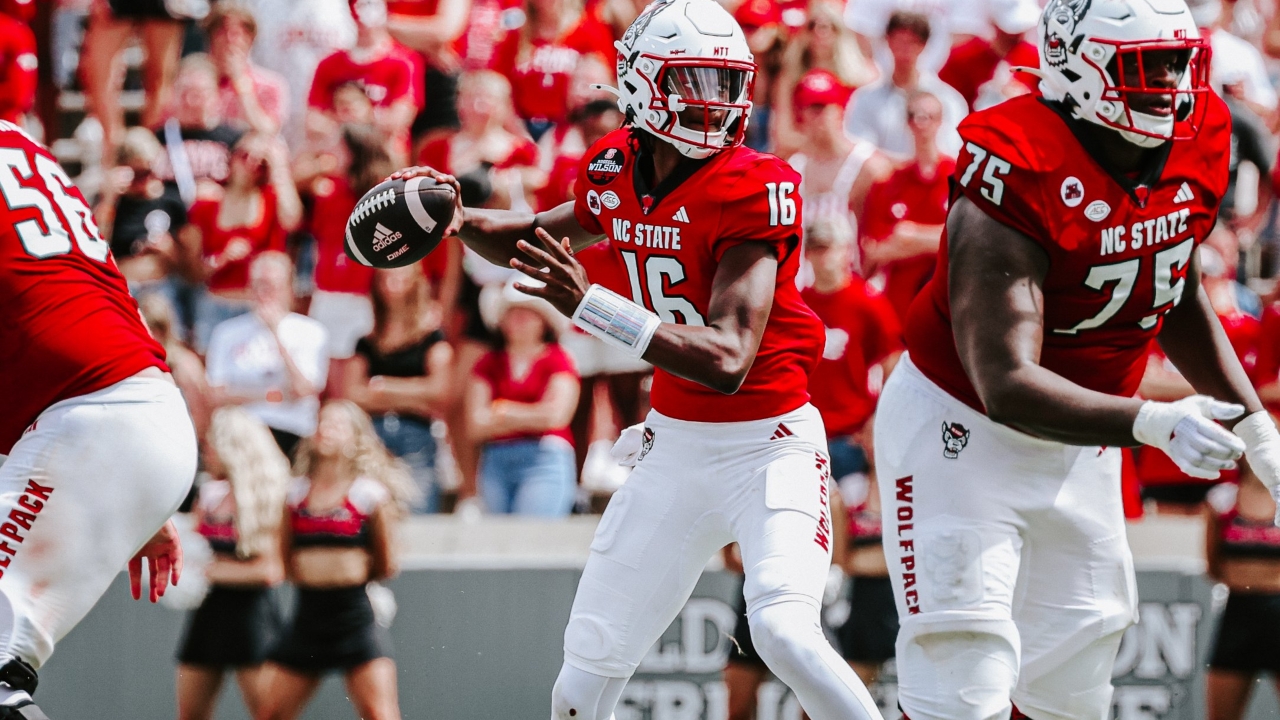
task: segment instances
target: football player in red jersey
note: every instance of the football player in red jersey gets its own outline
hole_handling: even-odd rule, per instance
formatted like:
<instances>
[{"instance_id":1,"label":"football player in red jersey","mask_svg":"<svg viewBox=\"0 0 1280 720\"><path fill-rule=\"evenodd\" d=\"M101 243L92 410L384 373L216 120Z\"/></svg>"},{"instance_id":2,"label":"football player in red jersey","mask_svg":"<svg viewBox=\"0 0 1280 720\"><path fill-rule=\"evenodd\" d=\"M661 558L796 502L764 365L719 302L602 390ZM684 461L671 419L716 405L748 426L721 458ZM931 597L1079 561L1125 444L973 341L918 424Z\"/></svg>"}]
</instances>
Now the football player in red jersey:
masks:
<instances>
[{"instance_id":1,"label":"football player in red jersey","mask_svg":"<svg viewBox=\"0 0 1280 720\"><path fill-rule=\"evenodd\" d=\"M168 373L163 349L152 339L84 199L49 152L12 124L0 121L0 304L7 314L0 331L0 454L9 456L0 465L0 720L47 718L32 702L37 670L51 655L55 643L84 617L127 562L134 596L139 597L143 560L149 563L152 602L181 571L181 553L174 527L166 521L187 494L196 469L196 437L184 402Z\"/></svg>"},{"instance_id":2,"label":"football player in red jersey","mask_svg":"<svg viewBox=\"0 0 1280 720\"><path fill-rule=\"evenodd\" d=\"M1242 369L1202 287L1195 247L1211 232L1227 182L1231 122L1224 103L1208 89L1209 52L1182 0L1049 0L1039 24L1043 101L1028 95L969 116L959 127L964 142L937 272L910 308L906 330L907 350L881 396L875 430L884 522L884 543L902 620L897 646L900 705L911 720L1029 717L1035 720L1101 720L1110 716L1111 671L1122 634L1136 618L1135 578L1122 515L1119 447L1143 444L1159 447L1191 475L1213 479L1245 453L1259 476L1274 488L1280 471L1280 438ZM1134 399L1153 339L1200 394L1170 404Z\"/></svg>"},{"instance_id":3,"label":"football player in red jersey","mask_svg":"<svg viewBox=\"0 0 1280 720\"><path fill-rule=\"evenodd\" d=\"M802 227L797 174L782 161L741 145L750 112L755 65L741 28L714 0L659 0L643 11L618 43L619 103L628 125L603 137L584 155L575 200L538 215L457 207L453 230L480 255L546 282L525 291L545 298L587 332L656 366L651 412L643 428L626 432L614 452L631 456L636 469L610 503L595 536L565 634L565 660L553 692L553 719L608 720L637 665L685 604L707 560L726 544L737 541L744 560L748 617L758 653L816 720L880 717L867 691L822 635L818 613L831 551L831 523L827 495L829 463L821 417L808 401L807 382L823 348L824 327L801 300L796 284ZM572 252L604 240L625 269L625 287L591 285ZM407 171L455 182L428 167Z\"/></svg>"}]
</instances>

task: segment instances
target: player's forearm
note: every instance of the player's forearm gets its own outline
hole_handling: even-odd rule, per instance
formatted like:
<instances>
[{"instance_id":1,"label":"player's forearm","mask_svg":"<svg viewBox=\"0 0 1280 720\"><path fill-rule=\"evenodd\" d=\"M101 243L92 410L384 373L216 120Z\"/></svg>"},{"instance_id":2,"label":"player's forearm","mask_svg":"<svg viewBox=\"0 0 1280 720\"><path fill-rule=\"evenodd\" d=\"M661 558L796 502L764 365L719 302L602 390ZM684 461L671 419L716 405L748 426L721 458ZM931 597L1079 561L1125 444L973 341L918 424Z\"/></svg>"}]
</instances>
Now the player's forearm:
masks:
<instances>
[{"instance_id":1,"label":"player's forearm","mask_svg":"<svg viewBox=\"0 0 1280 720\"><path fill-rule=\"evenodd\" d=\"M525 254L517 249L516 244L521 239L540 246L534 235L535 228L543 228L555 239L568 237L575 252L600 240L602 236L592 234L580 226L573 212L573 202L568 202L549 210L536 214L504 210L464 208L463 224L458 234L462 242L490 262L508 268L512 258L526 259Z\"/></svg>"},{"instance_id":2,"label":"player's forearm","mask_svg":"<svg viewBox=\"0 0 1280 720\"><path fill-rule=\"evenodd\" d=\"M1263 409L1262 402L1253 387L1202 288L1191 286L1195 279L1189 272L1187 286L1182 302L1167 313L1158 340L1169 359L1197 392L1222 401L1241 404L1246 408L1246 415Z\"/></svg>"},{"instance_id":3,"label":"player's forearm","mask_svg":"<svg viewBox=\"0 0 1280 720\"><path fill-rule=\"evenodd\" d=\"M657 330L643 358L652 364L672 374L725 394L735 394L744 382L753 362L761 339L744 327L737 330L663 323Z\"/></svg>"},{"instance_id":4,"label":"player's forearm","mask_svg":"<svg viewBox=\"0 0 1280 720\"><path fill-rule=\"evenodd\" d=\"M1035 363L1025 363L1005 371L988 373L985 379L975 379L975 385L990 417L994 421L1047 440L1081 446L1133 446L1139 444L1133 435L1133 426L1142 402L1136 398L1122 397L1089 390Z\"/></svg>"}]
</instances>

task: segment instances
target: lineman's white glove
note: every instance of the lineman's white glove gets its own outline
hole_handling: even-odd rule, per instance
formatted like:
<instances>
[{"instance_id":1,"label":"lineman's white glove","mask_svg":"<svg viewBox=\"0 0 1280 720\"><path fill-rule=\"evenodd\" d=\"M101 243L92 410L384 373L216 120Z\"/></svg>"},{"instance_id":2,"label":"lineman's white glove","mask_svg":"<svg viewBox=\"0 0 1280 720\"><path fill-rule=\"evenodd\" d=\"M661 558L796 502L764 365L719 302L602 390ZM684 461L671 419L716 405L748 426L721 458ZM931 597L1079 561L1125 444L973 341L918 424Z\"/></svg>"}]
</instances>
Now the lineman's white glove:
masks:
<instances>
[{"instance_id":1,"label":"lineman's white glove","mask_svg":"<svg viewBox=\"0 0 1280 720\"><path fill-rule=\"evenodd\" d=\"M1234 431L1244 442L1246 447L1245 452L1250 468L1275 497L1280 493L1280 434L1267 411L1259 411L1250 415L1235 425ZM1276 524L1280 526L1280 506L1277 508Z\"/></svg>"},{"instance_id":2,"label":"lineman's white glove","mask_svg":"<svg viewBox=\"0 0 1280 720\"><path fill-rule=\"evenodd\" d=\"M610 451L611 456L620 466L633 467L637 464L640 453L643 448L644 423L640 423L624 429Z\"/></svg>"},{"instance_id":3,"label":"lineman's white glove","mask_svg":"<svg viewBox=\"0 0 1280 720\"><path fill-rule=\"evenodd\" d=\"M1133 426L1133 436L1140 442L1162 449L1183 472L1194 477L1205 479L1218 479L1221 470L1234 468L1237 460L1246 450L1246 442L1219 425L1213 420L1227 420L1241 416L1245 410L1241 405L1221 402L1207 396L1195 395L1171 403L1150 401L1143 404Z\"/></svg>"}]
</instances>

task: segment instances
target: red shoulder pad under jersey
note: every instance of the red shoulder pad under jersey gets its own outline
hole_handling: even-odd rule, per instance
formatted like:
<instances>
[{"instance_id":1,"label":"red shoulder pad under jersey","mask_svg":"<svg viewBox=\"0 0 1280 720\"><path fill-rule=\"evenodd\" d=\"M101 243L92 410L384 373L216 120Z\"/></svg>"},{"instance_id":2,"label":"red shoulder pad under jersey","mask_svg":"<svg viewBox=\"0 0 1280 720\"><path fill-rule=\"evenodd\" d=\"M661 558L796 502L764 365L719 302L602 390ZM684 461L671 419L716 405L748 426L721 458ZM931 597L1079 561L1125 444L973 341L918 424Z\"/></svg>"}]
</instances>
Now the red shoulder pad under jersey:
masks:
<instances>
[{"instance_id":1,"label":"red shoulder pad under jersey","mask_svg":"<svg viewBox=\"0 0 1280 720\"><path fill-rule=\"evenodd\" d=\"M719 172L719 199L723 208L720 231L712 249L713 258L719 262L727 250L743 242L763 241L774 245L780 264L799 246L801 235L802 209L799 191L800 175L786 162L772 155L760 153L745 146L726 151L734 154Z\"/></svg>"},{"instance_id":2,"label":"red shoulder pad under jersey","mask_svg":"<svg viewBox=\"0 0 1280 720\"><path fill-rule=\"evenodd\" d=\"M624 173L630 173L633 153L630 143L630 128L624 127L607 134L591 146L584 155L578 169L574 207L574 215L583 229L595 234L605 234L599 219L600 208L597 204L593 209L590 203L599 203L599 194L590 190L609 184Z\"/></svg>"},{"instance_id":3,"label":"red shoulder pad under jersey","mask_svg":"<svg viewBox=\"0 0 1280 720\"><path fill-rule=\"evenodd\" d=\"M964 144L956 165L955 180L958 191L994 219L1027 235L1039 242L1051 241L1049 213L1054 206L1049 202L1058 195L1058 188L1046 187L1063 161L1063 147L1079 147L1067 127L1052 110L1032 96L1024 96L967 116L958 129Z\"/></svg>"}]
</instances>

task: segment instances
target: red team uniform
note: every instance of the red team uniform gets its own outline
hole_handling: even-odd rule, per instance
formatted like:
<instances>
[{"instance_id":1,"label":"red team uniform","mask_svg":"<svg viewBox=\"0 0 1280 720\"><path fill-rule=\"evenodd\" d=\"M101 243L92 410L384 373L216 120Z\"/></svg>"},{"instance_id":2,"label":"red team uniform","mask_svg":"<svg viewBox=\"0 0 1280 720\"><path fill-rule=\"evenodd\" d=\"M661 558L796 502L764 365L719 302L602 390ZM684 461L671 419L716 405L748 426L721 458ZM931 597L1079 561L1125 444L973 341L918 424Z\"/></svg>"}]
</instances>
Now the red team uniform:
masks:
<instances>
[{"instance_id":1,"label":"red team uniform","mask_svg":"<svg viewBox=\"0 0 1280 720\"><path fill-rule=\"evenodd\" d=\"M729 248L746 241L767 242L774 246L780 263L773 306L755 361L740 390L730 396L656 368L651 399L655 411L676 419L699 422L726 422L756 420L791 412L808 402L808 377L816 365L824 340L823 326L801 298L795 279L799 270L800 216L799 175L781 160L741 146L725 150L706 160L696 171L664 196L654 196L638 184L631 130L625 128L606 135L589 150L579 172L574 212L582 228L605 235L628 273L629 287L609 288L656 312L663 321L704 326L712 283L718 263Z\"/></svg>"},{"instance_id":2,"label":"red team uniform","mask_svg":"<svg viewBox=\"0 0 1280 720\"><path fill-rule=\"evenodd\" d=\"M885 520L884 544L902 621L898 642L901 703L912 718L957 717L955 690L937 680L946 670L926 648L960 630L971 634L974 675L1000 688L1007 677L1014 706L1037 718L1103 718L1110 709L1110 668L1123 631L1135 620L1137 596L1121 506L1120 448L1082 447L1041 440L990 420L960 360L953 333L948 294L948 242L944 236L934 277L911 306L905 332L908 351L886 386L876 419L876 450ZM1205 93L1206 112L1195 141L1169 142L1150 153L1168 153L1144 178L1114 177L1103 170L1072 129L1073 122L1048 103L1028 95L971 115L959 127L965 147L957 163L953 204L961 194L992 218L1030 238L1049 258L1043 289L1044 336L1038 364L1085 388L1122 397L1134 396L1143 377L1149 346L1161 329L1165 314L1183 298L1187 269L1196 247L1212 230L1226 185L1231 120L1221 99ZM998 708L972 699L974 714Z\"/></svg>"},{"instance_id":3,"label":"red team uniform","mask_svg":"<svg viewBox=\"0 0 1280 720\"><path fill-rule=\"evenodd\" d=\"M194 431L183 400L166 374L165 351L151 338L83 198L49 152L12 124L0 122L0 299L8 318L0 327L0 454L7 455L0 473L0 665L16 657L38 668L53 651L53 645L85 615L127 562L179 506L194 478L196 455Z\"/></svg>"}]
</instances>

